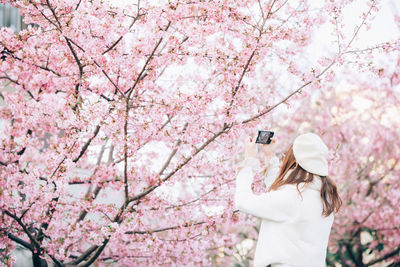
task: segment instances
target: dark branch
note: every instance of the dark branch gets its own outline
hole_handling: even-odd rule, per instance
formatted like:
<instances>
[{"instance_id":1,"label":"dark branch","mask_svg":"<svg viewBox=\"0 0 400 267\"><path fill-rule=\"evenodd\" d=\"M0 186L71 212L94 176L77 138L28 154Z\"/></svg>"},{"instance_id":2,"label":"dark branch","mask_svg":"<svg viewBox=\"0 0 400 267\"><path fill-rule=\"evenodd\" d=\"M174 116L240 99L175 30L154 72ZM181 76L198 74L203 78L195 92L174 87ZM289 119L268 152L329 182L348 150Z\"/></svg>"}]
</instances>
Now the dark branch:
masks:
<instances>
[{"instance_id":1,"label":"dark branch","mask_svg":"<svg viewBox=\"0 0 400 267\"><path fill-rule=\"evenodd\" d=\"M247 61L247 62L244 68L243 69L242 73L235 88L232 93L232 98L229 105L227 112L228 117L230 112L230 111L233 105L235 97L239 89L244 76L247 71L252 59L253 59L254 55L255 55L256 49L252 51L252 53Z\"/></svg>"},{"instance_id":2,"label":"dark branch","mask_svg":"<svg viewBox=\"0 0 400 267\"><path fill-rule=\"evenodd\" d=\"M77 10L78 9L80 5L82 0L79 0L78 4L76 5L75 10Z\"/></svg>"},{"instance_id":3,"label":"dark branch","mask_svg":"<svg viewBox=\"0 0 400 267\"><path fill-rule=\"evenodd\" d=\"M83 66L76 52L73 48L71 44L71 40L69 38L65 37L65 39L70 50L73 55L74 58L78 66L79 71L79 75L81 79L83 75Z\"/></svg>"},{"instance_id":4,"label":"dark branch","mask_svg":"<svg viewBox=\"0 0 400 267\"><path fill-rule=\"evenodd\" d=\"M25 225L21 220L21 219L9 212L10 211L5 210L4 213L16 221L22 228L25 234L27 235L31 242L39 251L40 248L41 250L40 245L37 241L32 235L31 233Z\"/></svg>"},{"instance_id":5,"label":"dark branch","mask_svg":"<svg viewBox=\"0 0 400 267\"><path fill-rule=\"evenodd\" d=\"M97 125L94 132L93 136L87 140L87 141L82 148L82 150L80 152L79 156L72 161L75 163L84 155L84 154L90 145L93 140L97 135L99 133L100 127L101 126Z\"/></svg>"},{"instance_id":6,"label":"dark branch","mask_svg":"<svg viewBox=\"0 0 400 267\"><path fill-rule=\"evenodd\" d=\"M72 261L68 263L65 264L67 265L74 265L78 264L84 260L98 248L98 246L94 245L93 246L86 250L83 254L73 261Z\"/></svg>"},{"instance_id":7,"label":"dark branch","mask_svg":"<svg viewBox=\"0 0 400 267\"><path fill-rule=\"evenodd\" d=\"M115 47L116 47L118 43L122 40L123 36L122 34L113 44L102 53L102 55L104 55L110 51ZM130 30L135 23L139 18L142 15L138 14L137 14L136 18L135 16L131 24L129 25L128 30Z\"/></svg>"},{"instance_id":8,"label":"dark branch","mask_svg":"<svg viewBox=\"0 0 400 267\"><path fill-rule=\"evenodd\" d=\"M399 254L400 252L400 244L397 248L390 252L377 259L373 260L368 263L365 264L365 266L370 266L385 260Z\"/></svg>"},{"instance_id":9,"label":"dark branch","mask_svg":"<svg viewBox=\"0 0 400 267\"><path fill-rule=\"evenodd\" d=\"M156 185L151 186L149 187L143 192L137 195L130 199L130 201L132 201L139 200L153 191L159 186L161 185L161 182L164 182L171 178L172 176L188 163L201 151L204 149L217 138L224 133L225 133L234 125L232 124L225 124L223 128L209 139L205 142L197 149L195 151L191 156L187 158L180 164L176 167L174 171L173 171L164 178L160 180L160 182Z\"/></svg>"},{"instance_id":10,"label":"dark branch","mask_svg":"<svg viewBox=\"0 0 400 267\"><path fill-rule=\"evenodd\" d=\"M161 43L163 39L163 37L161 37L157 43L149 57L148 57L146 61L137 77L133 86L125 92L129 96L133 91L137 85L139 81L140 81L145 70L150 61L153 57L157 49ZM171 24L171 21L169 21L164 31L167 31Z\"/></svg>"},{"instance_id":11,"label":"dark branch","mask_svg":"<svg viewBox=\"0 0 400 267\"><path fill-rule=\"evenodd\" d=\"M10 233L8 233L5 231L4 230L5 235L11 240L17 243L30 250L31 251L33 251L34 247L29 243L22 239Z\"/></svg>"},{"instance_id":12,"label":"dark branch","mask_svg":"<svg viewBox=\"0 0 400 267\"><path fill-rule=\"evenodd\" d=\"M106 77L112 84L118 92L120 92L123 97L125 98L125 95L115 82L111 79L109 75L104 70L97 62L98 61L93 60L94 64L99 68ZM72 40L70 39L68 40L82 51L85 52L85 50L75 42Z\"/></svg>"},{"instance_id":13,"label":"dark branch","mask_svg":"<svg viewBox=\"0 0 400 267\"><path fill-rule=\"evenodd\" d=\"M59 20L57 15L56 14L55 10L51 5L49 1L50 0L46 0L47 5L51 11L54 17L58 24L60 29L62 28L62 26Z\"/></svg>"},{"instance_id":14,"label":"dark branch","mask_svg":"<svg viewBox=\"0 0 400 267\"><path fill-rule=\"evenodd\" d=\"M97 259L104 249L108 243L109 241L109 239L105 239L101 247L98 248L96 252L88 261L78 267L88 267Z\"/></svg>"},{"instance_id":15,"label":"dark branch","mask_svg":"<svg viewBox=\"0 0 400 267\"><path fill-rule=\"evenodd\" d=\"M194 222L185 223L181 225L174 226L162 228L150 230L144 231L126 231L125 234L151 234L155 233L160 232L171 230L188 227L199 225L206 223L207 222L201 221L203 222L192 223Z\"/></svg>"}]
</instances>

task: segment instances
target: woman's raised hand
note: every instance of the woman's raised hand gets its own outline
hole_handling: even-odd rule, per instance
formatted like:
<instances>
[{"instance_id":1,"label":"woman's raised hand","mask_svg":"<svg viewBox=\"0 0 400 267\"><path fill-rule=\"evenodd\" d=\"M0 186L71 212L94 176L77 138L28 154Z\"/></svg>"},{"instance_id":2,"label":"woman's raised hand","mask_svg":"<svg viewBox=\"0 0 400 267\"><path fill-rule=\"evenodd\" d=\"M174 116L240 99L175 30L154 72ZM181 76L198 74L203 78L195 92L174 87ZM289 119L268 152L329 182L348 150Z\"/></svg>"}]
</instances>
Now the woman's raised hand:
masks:
<instances>
[{"instance_id":1,"label":"woman's raised hand","mask_svg":"<svg viewBox=\"0 0 400 267\"><path fill-rule=\"evenodd\" d=\"M249 136L245 138L245 152L244 156L246 160L247 159L252 157L256 157L256 148L255 139Z\"/></svg>"},{"instance_id":2,"label":"woman's raised hand","mask_svg":"<svg viewBox=\"0 0 400 267\"><path fill-rule=\"evenodd\" d=\"M271 143L269 144L262 144L261 147L262 145L262 150L264 154L267 158L270 158L275 155L275 148L276 150L275 140L273 139L271 139Z\"/></svg>"}]
</instances>

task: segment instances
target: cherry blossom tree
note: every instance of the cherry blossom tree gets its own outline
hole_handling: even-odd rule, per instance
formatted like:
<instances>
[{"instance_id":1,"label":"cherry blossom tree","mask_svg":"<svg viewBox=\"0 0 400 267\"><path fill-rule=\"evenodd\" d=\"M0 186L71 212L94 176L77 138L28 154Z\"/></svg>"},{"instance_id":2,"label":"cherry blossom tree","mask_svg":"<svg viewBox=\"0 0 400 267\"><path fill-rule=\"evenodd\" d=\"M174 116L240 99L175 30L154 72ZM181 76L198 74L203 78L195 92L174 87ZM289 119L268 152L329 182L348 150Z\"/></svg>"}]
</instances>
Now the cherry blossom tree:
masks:
<instances>
[{"instance_id":1,"label":"cherry blossom tree","mask_svg":"<svg viewBox=\"0 0 400 267\"><path fill-rule=\"evenodd\" d=\"M354 60L353 45L360 30L374 22L370 19L379 9L379 1L364 1L363 11L352 34L344 33L341 12L351 1L331 1L315 6L312 1L255 0L237 1L154 1L134 0L119 6L106 1L16 0L7 2L20 9L26 23L33 25L16 34L6 27L0 30L0 40L2 48L1 77L4 83L2 88L0 170L1 248L3 264L13 263L10 254L17 244L31 251L34 266L45 266L51 262L57 266L88 266L94 263L104 266L109 264L144 266L206 266L216 262L225 267L234 246L244 238L230 228L254 225L254 220L233 211L234 164L241 149L237 142L243 134L253 133L254 129L268 125L271 112L284 103L295 103L323 86L328 90L336 72ZM376 191L384 193L384 183L374 182L393 166L393 154L382 156L382 166L389 164L385 170L368 167L378 173L371 178L372 192L348 193L358 204L346 212L359 211L360 199L369 198L368 209L378 208L380 200L372 201ZM313 56L314 32L326 22L333 27L331 37L338 49L325 55ZM348 152L346 165L353 170L366 165L372 166L368 157L354 160ZM399 47L399 39L391 43L377 44L376 49L383 55L390 54ZM394 247L395 240L369 244L370 249L379 248L385 243L382 255ZM349 141L349 130L342 130L349 149L360 149L360 143ZM365 229L381 219L383 214L366 216ZM335 236L357 233L357 226L351 231L346 227L335 231ZM341 219L342 225L368 214L368 210L364 213ZM338 131L330 133L330 144L337 144ZM371 172L367 169L354 178L361 181ZM323 117L319 125L332 123ZM388 221L382 228L393 227Z\"/></svg>"}]
</instances>

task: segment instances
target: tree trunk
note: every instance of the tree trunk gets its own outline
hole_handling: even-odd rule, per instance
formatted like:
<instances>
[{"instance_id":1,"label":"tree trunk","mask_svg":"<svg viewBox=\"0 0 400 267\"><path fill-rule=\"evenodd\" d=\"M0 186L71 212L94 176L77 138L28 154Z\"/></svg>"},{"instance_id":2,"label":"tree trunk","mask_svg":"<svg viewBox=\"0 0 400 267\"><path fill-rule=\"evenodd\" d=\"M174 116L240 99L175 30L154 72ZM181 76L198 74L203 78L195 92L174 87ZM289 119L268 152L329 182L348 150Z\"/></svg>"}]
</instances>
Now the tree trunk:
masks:
<instances>
[{"instance_id":1,"label":"tree trunk","mask_svg":"<svg viewBox=\"0 0 400 267\"><path fill-rule=\"evenodd\" d=\"M36 267L48 267L46 260L43 259L37 254L32 253L33 266Z\"/></svg>"}]
</instances>

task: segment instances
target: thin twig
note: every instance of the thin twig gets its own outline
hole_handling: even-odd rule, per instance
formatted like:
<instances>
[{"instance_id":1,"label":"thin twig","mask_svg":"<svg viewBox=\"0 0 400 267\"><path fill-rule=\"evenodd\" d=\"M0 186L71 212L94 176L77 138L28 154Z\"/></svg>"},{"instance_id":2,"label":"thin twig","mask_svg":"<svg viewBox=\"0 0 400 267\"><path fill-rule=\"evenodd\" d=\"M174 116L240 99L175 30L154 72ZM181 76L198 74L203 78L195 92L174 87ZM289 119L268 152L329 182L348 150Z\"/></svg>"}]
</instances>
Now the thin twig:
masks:
<instances>
[{"instance_id":1,"label":"thin twig","mask_svg":"<svg viewBox=\"0 0 400 267\"><path fill-rule=\"evenodd\" d=\"M285 102L294 95L301 92L303 88L312 83L314 81L308 81L308 82L304 84L295 90L287 96L280 101L273 105L274 106L269 107L264 111L248 119L242 121L241 123L244 124L251 122L259 118L268 113L274 109L278 106ZM316 76L315 77L316 79L323 75L325 72L335 64L335 61L333 61L319 74Z\"/></svg>"},{"instance_id":2,"label":"thin twig","mask_svg":"<svg viewBox=\"0 0 400 267\"><path fill-rule=\"evenodd\" d=\"M225 124L222 129L215 134L205 142L198 148L195 151L191 156L187 158L180 164L170 173L164 178L160 180L162 181L160 182L164 182L168 180L177 172L183 167L187 164L200 152L204 149L217 138L224 133L226 133L232 126L232 124ZM153 191L162 184L160 183L157 184L149 187L141 193L131 198L130 201L134 201L139 200Z\"/></svg>"},{"instance_id":3,"label":"thin twig","mask_svg":"<svg viewBox=\"0 0 400 267\"><path fill-rule=\"evenodd\" d=\"M128 89L128 90L124 93L128 95L128 99L129 98L131 94L141 79L143 74L146 69L147 66L153 57L157 49L163 40L163 37L160 37L160 38L153 49L151 54L150 55L147 59L141 70L138 75L132 87ZM171 24L171 21L169 21L164 31L167 31Z\"/></svg>"},{"instance_id":4,"label":"thin twig","mask_svg":"<svg viewBox=\"0 0 400 267\"><path fill-rule=\"evenodd\" d=\"M151 234L165 231L178 229L188 227L200 225L205 223L207 223L203 221L201 222L195 222L197 223L190 222L179 225L169 227L154 229L153 230L141 231L135 230L137 231L126 231L125 234Z\"/></svg>"}]
</instances>

